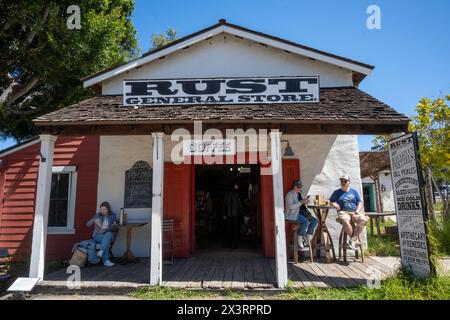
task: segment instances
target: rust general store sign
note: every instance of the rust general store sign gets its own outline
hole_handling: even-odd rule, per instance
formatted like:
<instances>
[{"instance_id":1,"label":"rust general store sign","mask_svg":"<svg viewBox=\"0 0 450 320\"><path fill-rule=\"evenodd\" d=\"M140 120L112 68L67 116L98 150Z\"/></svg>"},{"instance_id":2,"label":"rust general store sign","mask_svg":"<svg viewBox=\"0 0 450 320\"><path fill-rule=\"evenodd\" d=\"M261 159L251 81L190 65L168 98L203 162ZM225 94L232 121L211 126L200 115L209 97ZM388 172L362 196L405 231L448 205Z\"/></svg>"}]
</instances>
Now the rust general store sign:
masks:
<instances>
[{"instance_id":1,"label":"rust general store sign","mask_svg":"<svg viewBox=\"0 0 450 320\"><path fill-rule=\"evenodd\" d=\"M319 76L299 77L278 77L262 78L258 77L242 78L216 78L194 79L166 79L144 80L123 80L123 105L146 105L221 104L253 104L276 103L302 103L319 102Z\"/></svg>"}]
</instances>

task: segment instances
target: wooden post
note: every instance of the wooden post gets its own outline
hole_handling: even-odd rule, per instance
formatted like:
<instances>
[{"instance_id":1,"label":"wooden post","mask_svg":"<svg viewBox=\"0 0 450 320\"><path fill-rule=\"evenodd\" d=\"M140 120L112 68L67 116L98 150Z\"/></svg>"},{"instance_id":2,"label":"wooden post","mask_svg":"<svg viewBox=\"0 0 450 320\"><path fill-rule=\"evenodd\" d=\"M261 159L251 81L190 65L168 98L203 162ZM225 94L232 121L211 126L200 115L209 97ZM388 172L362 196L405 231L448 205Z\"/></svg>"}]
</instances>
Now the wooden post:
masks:
<instances>
[{"instance_id":1,"label":"wooden post","mask_svg":"<svg viewBox=\"0 0 450 320\"><path fill-rule=\"evenodd\" d=\"M431 177L431 170L429 166L425 166L425 195L427 203L428 213L429 217L431 221L435 221L436 219L434 209L435 211L434 199L432 182Z\"/></svg>"},{"instance_id":2,"label":"wooden post","mask_svg":"<svg viewBox=\"0 0 450 320\"><path fill-rule=\"evenodd\" d=\"M162 280L162 227L163 205L164 169L164 148L163 141L164 133L158 132L156 133L152 133L153 139L153 187L152 202L151 225L150 262L150 286L160 285Z\"/></svg>"},{"instance_id":3,"label":"wooden post","mask_svg":"<svg viewBox=\"0 0 450 320\"><path fill-rule=\"evenodd\" d=\"M47 134L40 135L40 160L37 185L35 212L33 228L31 255L29 277L34 278L40 278L42 281L44 277L45 261L45 254L47 234L47 228L49 209L51 181L52 177L53 154L55 142L58 137Z\"/></svg>"},{"instance_id":4,"label":"wooden post","mask_svg":"<svg viewBox=\"0 0 450 320\"><path fill-rule=\"evenodd\" d=\"M273 130L270 132L271 142L271 164L272 170L273 188L275 223L275 243L276 265L276 275L278 288L285 288L287 284L287 259L286 252L284 210L282 165L281 148L281 133L277 130Z\"/></svg>"}]
</instances>

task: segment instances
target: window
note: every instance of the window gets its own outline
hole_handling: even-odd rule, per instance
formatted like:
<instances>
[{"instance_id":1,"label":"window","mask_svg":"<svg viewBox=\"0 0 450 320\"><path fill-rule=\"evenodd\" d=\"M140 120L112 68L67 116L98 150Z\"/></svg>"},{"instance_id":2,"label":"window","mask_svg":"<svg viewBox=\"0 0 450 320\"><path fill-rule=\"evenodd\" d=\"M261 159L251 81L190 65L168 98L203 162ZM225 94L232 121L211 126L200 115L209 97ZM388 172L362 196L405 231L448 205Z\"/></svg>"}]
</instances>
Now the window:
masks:
<instances>
[{"instance_id":1,"label":"window","mask_svg":"<svg viewBox=\"0 0 450 320\"><path fill-rule=\"evenodd\" d=\"M75 234L74 225L75 204L76 190L76 182L77 174L75 166L65 166L63 167L53 167L52 171L52 175L50 195L49 213L48 220L48 234Z\"/></svg>"}]
</instances>

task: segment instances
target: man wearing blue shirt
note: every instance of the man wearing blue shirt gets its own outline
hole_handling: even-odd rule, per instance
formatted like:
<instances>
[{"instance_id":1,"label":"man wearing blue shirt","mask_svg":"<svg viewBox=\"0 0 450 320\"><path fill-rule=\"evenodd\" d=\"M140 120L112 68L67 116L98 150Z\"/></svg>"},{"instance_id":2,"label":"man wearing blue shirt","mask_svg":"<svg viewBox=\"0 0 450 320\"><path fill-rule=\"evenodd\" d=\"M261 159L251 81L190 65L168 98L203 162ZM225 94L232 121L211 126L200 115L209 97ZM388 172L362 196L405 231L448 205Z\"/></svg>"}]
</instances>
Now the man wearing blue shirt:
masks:
<instances>
[{"instance_id":1,"label":"man wearing blue shirt","mask_svg":"<svg viewBox=\"0 0 450 320\"><path fill-rule=\"evenodd\" d=\"M362 201L358 192L350 187L350 178L344 174L340 179L341 188L334 191L330 198L331 203L336 209L338 213L337 221L343 225L344 231L349 237L349 247L356 251L356 247L361 245L358 240L358 237L364 228L368 218L361 212L362 208ZM355 229L352 228L350 221L355 222Z\"/></svg>"}]
</instances>

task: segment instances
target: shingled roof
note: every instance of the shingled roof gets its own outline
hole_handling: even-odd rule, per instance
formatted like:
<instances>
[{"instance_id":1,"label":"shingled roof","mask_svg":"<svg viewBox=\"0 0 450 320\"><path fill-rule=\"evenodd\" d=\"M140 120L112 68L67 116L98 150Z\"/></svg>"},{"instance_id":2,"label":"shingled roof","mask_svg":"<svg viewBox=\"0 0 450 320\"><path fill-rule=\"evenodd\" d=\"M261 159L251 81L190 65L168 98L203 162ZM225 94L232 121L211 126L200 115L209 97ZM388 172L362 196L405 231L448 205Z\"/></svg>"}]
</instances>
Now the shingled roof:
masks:
<instances>
[{"instance_id":1,"label":"shingled roof","mask_svg":"<svg viewBox=\"0 0 450 320\"><path fill-rule=\"evenodd\" d=\"M379 172L390 169L390 163L388 151L382 150L384 151L365 151L359 153L360 157L360 163L361 177L363 178L378 174Z\"/></svg>"},{"instance_id":2,"label":"shingled roof","mask_svg":"<svg viewBox=\"0 0 450 320\"><path fill-rule=\"evenodd\" d=\"M409 119L404 115L399 113L389 106L355 87L341 87L337 88L320 88L320 101L316 103L268 104L233 105L191 105L127 106L122 105L122 96L99 96L91 98L36 118L34 122L37 126L70 125L134 124L161 123L180 123L198 120L213 122L250 122L309 123L344 123L372 124L379 123L386 124L407 125Z\"/></svg>"}]
</instances>

